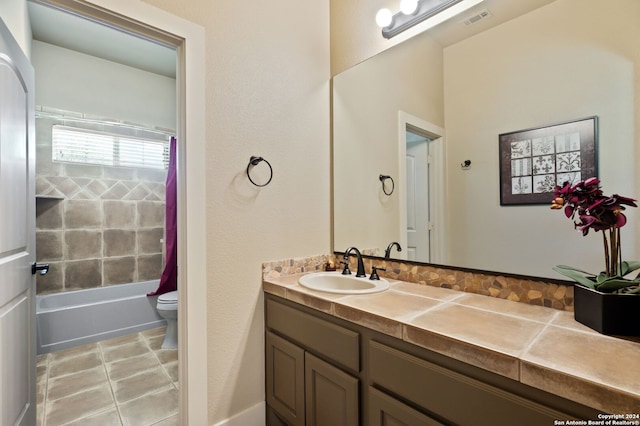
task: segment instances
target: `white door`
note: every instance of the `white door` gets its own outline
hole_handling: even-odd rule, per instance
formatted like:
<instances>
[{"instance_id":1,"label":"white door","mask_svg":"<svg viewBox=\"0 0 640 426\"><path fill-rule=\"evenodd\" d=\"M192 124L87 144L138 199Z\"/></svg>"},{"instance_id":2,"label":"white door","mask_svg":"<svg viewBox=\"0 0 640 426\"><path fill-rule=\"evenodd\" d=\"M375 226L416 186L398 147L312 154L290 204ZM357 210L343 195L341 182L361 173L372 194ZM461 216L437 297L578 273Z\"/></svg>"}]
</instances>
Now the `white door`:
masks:
<instances>
[{"instance_id":1,"label":"white door","mask_svg":"<svg viewBox=\"0 0 640 426\"><path fill-rule=\"evenodd\" d=\"M1 19L0 22L0 425L34 425L36 421L35 374L35 281L30 267L35 260L35 198L34 175L35 164L34 119L34 77L33 68Z\"/></svg>"},{"instance_id":2,"label":"white door","mask_svg":"<svg viewBox=\"0 0 640 426\"><path fill-rule=\"evenodd\" d=\"M429 204L428 139L422 136L407 131L406 163L407 185L407 259L425 262L430 262L430 234L429 225L430 221Z\"/></svg>"}]
</instances>

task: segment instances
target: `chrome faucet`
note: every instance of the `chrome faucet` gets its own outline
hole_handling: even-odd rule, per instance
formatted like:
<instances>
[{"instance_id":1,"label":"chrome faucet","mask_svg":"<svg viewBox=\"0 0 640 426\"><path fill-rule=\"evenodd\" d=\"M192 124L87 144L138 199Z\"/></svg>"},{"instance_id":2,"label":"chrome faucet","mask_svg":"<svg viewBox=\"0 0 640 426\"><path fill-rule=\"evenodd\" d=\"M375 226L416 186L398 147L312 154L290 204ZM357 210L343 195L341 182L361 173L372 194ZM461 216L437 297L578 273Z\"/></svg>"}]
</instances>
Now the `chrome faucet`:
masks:
<instances>
[{"instance_id":1,"label":"chrome faucet","mask_svg":"<svg viewBox=\"0 0 640 426\"><path fill-rule=\"evenodd\" d=\"M348 265L349 255L351 251L355 252L357 259L357 268L356 277L365 277L366 275L364 270L364 266L362 256L359 250L355 247L349 247L344 254L344 259L347 265L344 270L348 271ZM343 270L343 274L347 274L344 272Z\"/></svg>"},{"instance_id":2,"label":"chrome faucet","mask_svg":"<svg viewBox=\"0 0 640 426\"><path fill-rule=\"evenodd\" d=\"M398 242L393 242L389 244L385 251L385 256L383 256L387 259L390 258L390 252L394 245L397 247L397 251L400 252L403 250Z\"/></svg>"}]
</instances>

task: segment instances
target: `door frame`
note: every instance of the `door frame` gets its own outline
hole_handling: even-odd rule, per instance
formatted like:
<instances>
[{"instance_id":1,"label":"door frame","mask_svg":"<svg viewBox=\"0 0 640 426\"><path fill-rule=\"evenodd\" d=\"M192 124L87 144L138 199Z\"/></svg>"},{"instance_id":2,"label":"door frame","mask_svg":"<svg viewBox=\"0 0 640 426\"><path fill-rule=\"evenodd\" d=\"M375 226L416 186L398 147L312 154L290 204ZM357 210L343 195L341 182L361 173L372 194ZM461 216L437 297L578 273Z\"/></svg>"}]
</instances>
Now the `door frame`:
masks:
<instances>
[{"instance_id":1,"label":"door frame","mask_svg":"<svg viewBox=\"0 0 640 426\"><path fill-rule=\"evenodd\" d=\"M202 266L207 264L206 243L206 230L205 151L205 33L203 27L143 2L131 0L30 0L41 4L58 8L175 48L177 53L177 73L176 77L177 95L177 207L178 229L178 308L178 351L180 424L208 424L207 368L206 291L206 269Z\"/></svg>"},{"instance_id":2,"label":"door frame","mask_svg":"<svg viewBox=\"0 0 640 426\"><path fill-rule=\"evenodd\" d=\"M446 242L444 233L446 229L445 202L446 189L445 150L445 129L435 125L427 121L403 111L398 111L398 171L399 227L400 243L403 247L407 247L407 189L406 166L406 134L408 126L415 132L431 138L429 149L431 153L429 172L429 193L430 219L432 226L430 237L431 245L430 250L431 256L430 263L445 264Z\"/></svg>"}]
</instances>

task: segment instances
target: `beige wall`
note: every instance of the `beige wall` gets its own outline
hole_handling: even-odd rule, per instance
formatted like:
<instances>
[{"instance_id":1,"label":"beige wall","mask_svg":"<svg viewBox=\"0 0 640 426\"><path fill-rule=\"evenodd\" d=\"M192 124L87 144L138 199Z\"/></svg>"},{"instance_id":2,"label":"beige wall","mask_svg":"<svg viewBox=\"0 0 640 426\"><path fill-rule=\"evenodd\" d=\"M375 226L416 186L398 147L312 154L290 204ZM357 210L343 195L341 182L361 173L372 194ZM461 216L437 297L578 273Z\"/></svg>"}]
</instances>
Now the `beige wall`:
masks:
<instances>
[{"instance_id":1,"label":"beige wall","mask_svg":"<svg viewBox=\"0 0 640 426\"><path fill-rule=\"evenodd\" d=\"M31 51L31 28L29 22L27 11L27 6L25 0L2 0L0 3L0 17L8 28L20 46L27 57L30 57Z\"/></svg>"},{"instance_id":2,"label":"beige wall","mask_svg":"<svg viewBox=\"0 0 640 426\"><path fill-rule=\"evenodd\" d=\"M326 253L330 250L329 153L329 5L327 0L304 1L287 0L276 3L240 2L233 0L146 0L152 5L203 26L206 31L206 84L207 136L206 145L208 169L206 173L208 264L200 266L207 270L207 318L208 340L201 343L208 346L208 390L209 424L220 422L264 401L264 357L261 261ZM246 179L245 168L251 155L261 155L271 162L275 172L272 183L263 189L254 188ZM26 6L22 0L16 3L25 9L12 29L26 46L22 23L26 22ZM0 8L0 17L13 22L16 18L14 11Z\"/></svg>"},{"instance_id":3,"label":"beige wall","mask_svg":"<svg viewBox=\"0 0 640 426\"><path fill-rule=\"evenodd\" d=\"M389 39L385 39L381 34L381 28L377 26L375 20L377 12L382 8L387 8L395 14L399 11L400 0L369 0L365 1L351 0L330 0L331 42L331 75L334 76L392 47L403 43L424 31L425 24L419 24Z\"/></svg>"},{"instance_id":4,"label":"beige wall","mask_svg":"<svg viewBox=\"0 0 640 426\"><path fill-rule=\"evenodd\" d=\"M407 33L396 36L390 40L384 39L381 35L381 29L375 24L375 17L378 10L382 8L388 8L393 11L398 10L399 0L369 0L365 2L359 1L330 0L331 26L331 74L335 75L362 61L407 39Z\"/></svg>"},{"instance_id":5,"label":"beige wall","mask_svg":"<svg viewBox=\"0 0 640 426\"><path fill-rule=\"evenodd\" d=\"M334 77L333 84L333 127L334 210L342 213L334 215L335 250L345 251L350 245L356 245L360 249L384 249L392 241L400 241L399 191L394 190L390 197L382 193L379 174L391 175L399 188L399 150L397 145L390 142L398 140L399 124L398 110L404 112L440 127L444 124L442 47L430 39L426 34L422 34L393 49L388 50Z\"/></svg>"},{"instance_id":6,"label":"beige wall","mask_svg":"<svg viewBox=\"0 0 640 426\"><path fill-rule=\"evenodd\" d=\"M264 382L263 303L261 285L261 261L326 253L330 250L329 159L329 6L327 0L263 2L241 2L234 0L148 0L147 2L203 26L206 31L206 85L207 135L206 146L208 167L206 177L208 230L207 241L208 263L201 266L207 270L207 314L208 330L209 376L209 425L218 422L264 401ZM250 155L261 155L273 165L274 179L266 188L259 189L250 184L244 174Z\"/></svg>"},{"instance_id":7,"label":"beige wall","mask_svg":"<svg viewBox=\"0 0 640 426\"><path fill-rule=\"evenodd\" d=\"M449 249L450 263L477 268L558 277L550 268L559 262L597 272L603 268L602 241L599 233L584 238L574 231L572 223L561 213L550 211L547 206L521 206L499 207L499 163L497 134L597 115L599 119L599 175L605 192L639 197L638 176L635 172L636 147L640 141L637 98L640 55L637 46L640 35L640 4L634 0L619 0L614 9L599 0L559 0L535 11L445 49L445 121L447 134L448 182L451 245ZM623 231L623 257L635 260L638 240L633 218ZM463 172L458 165L467 158L473 160L471 169ZM628 211L630 219L638 216L636 211Z\"/></svg>"}]
</instances>

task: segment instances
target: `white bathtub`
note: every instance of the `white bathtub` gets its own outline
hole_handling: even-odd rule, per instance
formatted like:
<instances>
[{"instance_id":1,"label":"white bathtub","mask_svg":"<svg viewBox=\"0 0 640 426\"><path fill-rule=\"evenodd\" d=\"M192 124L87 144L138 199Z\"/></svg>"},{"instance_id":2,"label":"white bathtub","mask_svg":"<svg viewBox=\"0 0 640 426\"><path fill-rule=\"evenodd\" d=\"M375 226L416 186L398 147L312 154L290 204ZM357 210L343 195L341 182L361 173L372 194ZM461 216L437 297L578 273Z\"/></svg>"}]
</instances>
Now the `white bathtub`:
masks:
<instances>
[{"instance_id":1,"label":"white bathtub","mask_svg":"<svg viewBox=\"0 0 640 426\"><path fill-rule=\"evenodd\" d=\"M165 325L165 320L159 316L156 310L157 296L147 297L146 294L157 289L159 280L119 285L36 296L37 353L42 354L132 333Z\"/></svg>"}]
</instances>

